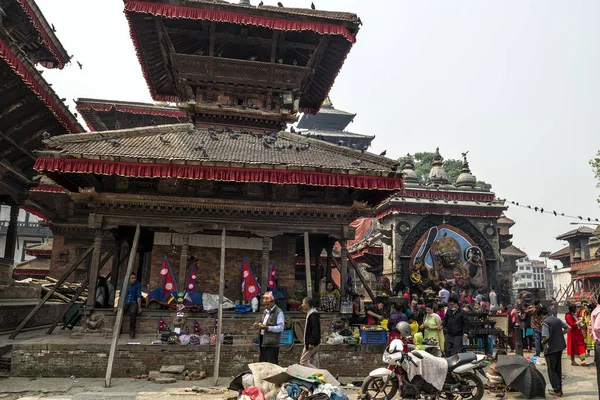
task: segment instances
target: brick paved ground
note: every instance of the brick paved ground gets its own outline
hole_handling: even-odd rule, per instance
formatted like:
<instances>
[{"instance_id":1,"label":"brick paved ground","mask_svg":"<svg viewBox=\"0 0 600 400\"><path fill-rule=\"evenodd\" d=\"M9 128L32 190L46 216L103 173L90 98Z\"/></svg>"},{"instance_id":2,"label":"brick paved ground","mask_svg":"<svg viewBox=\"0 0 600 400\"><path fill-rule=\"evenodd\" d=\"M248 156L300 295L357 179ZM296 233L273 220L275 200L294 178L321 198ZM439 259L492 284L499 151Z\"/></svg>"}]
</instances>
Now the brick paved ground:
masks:
<instances>
[{"instance_id":1,"label":"brick paved ground","mask_svg":"<svg viewBox=\"0 0 600 400\"><path fill-rule=\"evenodd\" d=\"M179 381L173 384L161 385L146 381L121 378L113 380L112 388L104 388L104 380L88 378L80 379L61 378L41 378L37 379L23 378L8 378L0 379L0 400L7 400L23 399L28 400L92 400L136 400L136 393L161 392L157 393L157 397L166 398L167 392L177 388L188 388L194 385L205 387L211 387L214 383L213 378L191 382ZM572 367L566 356L563 360L564 382L564 392L566 398L589 400L595 400L599 398L594 367ZM198 395L198 399L206 400L231 398L235 393L223 390L228 382L228 378L223 378L214 392ZM351 388L345 387L351 400L358 399L358 388ZM525 397L517 393L508 393L504 399L521 399ZM483 399L496 399L495 394L487 392ZM547 379L546 366L538 366L542 373ZM339 380L346 383L356 378L343 378Z\"/></svg>"}]
</instances>

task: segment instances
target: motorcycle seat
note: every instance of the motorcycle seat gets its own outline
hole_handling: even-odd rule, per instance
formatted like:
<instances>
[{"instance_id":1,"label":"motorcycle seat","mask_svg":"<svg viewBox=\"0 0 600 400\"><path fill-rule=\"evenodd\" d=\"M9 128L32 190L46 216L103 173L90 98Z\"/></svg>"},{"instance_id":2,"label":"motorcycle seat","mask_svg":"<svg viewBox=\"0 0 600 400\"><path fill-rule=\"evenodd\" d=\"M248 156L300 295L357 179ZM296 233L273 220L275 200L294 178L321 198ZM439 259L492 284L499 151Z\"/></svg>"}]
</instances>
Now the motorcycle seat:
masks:
<instances>
[{"instance_id":1,"label":"motorcycle seat","mask_svg":"<svg viewBox=\"0 0 600 400\"><path fill-rule=\"evenodd\" d=\"M458 367L472 362L478 359L474 353L459 353L445 359L448 364L448 370L452 370Z\"/></svg>"}]
</instances>

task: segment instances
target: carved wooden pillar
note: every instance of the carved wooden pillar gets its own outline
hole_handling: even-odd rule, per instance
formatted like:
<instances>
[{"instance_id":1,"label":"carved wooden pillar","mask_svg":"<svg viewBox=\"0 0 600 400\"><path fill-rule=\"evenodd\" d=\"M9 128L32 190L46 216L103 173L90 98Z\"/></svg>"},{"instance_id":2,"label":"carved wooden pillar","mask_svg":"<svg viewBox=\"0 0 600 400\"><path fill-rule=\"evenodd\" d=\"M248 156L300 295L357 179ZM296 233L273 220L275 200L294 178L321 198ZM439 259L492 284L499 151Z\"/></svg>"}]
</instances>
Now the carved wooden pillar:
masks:
<instances>
[{"instance_id":1,"label":"carved wooden pillar","mask_svg":"<svg viewBox=\"0 0 600 400\"><path fill-rule=\"evenodd\" d=\"M332 269L334 264L333 261L333 248L335 244L335 241L330 240L327 245L326 249L327 255L326 279L326 281L330 281L333 282L332 275Z\"/></svg>"},{"instance_id":2,"label":"carved wooden pillar","mask_svg":"<svg viewBox=\"0 0 600 400\"><path fill-rule=\"evenodd\" d=\"M340 276L340 290L341 298L345 300L347 295L346 290L347 270L348 270L347 263L347 251L346 246L341 246L340 254L341 260L340 269L341 267Z\"/></svg>"},{"instance_id":3,"label":"carved wooden pillar","mask_svg":"<svg viewBox=\"0 0 600 400\"><path fill-rule=\"evenodd\" d=\"M94 235L93 250L91 256L92 257L91 262L89 274L88 294L87 303L88 308L94 307L96 295L96 286L99 272L102 243L103 233L103 229L95 229Z\"/></svg>"},{"instance_id":4,"label":"carved wooden pillar","mask_svg":"<svg viewBox=\"0 0 600 400\"><path fill-rule=\"evenodd\" d=\"M187 268L189 248L190 234L188 233L182 233L182 248L180 258L179 281L178 279L179 285L179 290L183 292L182 287L186 289L187 281Z\"/></svg>"},{"instance_id":5,"label":"carved wooden pillar","mask_svg":"<svg viewBox=\"0 0 600 400\"><path fill-rule=\"evenodd\" d=\"M306 280L307 298L313 298L312 287L311 264L310 250L309 245L309 233L304 231L304 254L305 266Z\"/></svg>"},{"instance_id":6,"label":"carved wooden pillar","mask_svg":"<svg viewBox=\"0 0 600 400\"><path fill-rule=\"evenodd\" d=\"M262 252L262 259L261 282L262 293L268 292L267 285L269 277L270 255L270 237L265 235L262 239L263 239Z\"/></svg>"},{"instance_id":7,"label":"carved wooden pillar","mask_svg":"<svg viewBox=\"0 0 600 400\"><path fill-rule=\"evenodd\" d=\"M114 288L117 288L120 266L121 255L122 241L121 239L115 239L115 245L113 253L113 257L111 269L111 273L110 282Z\"/></svg>"}]
</instances>

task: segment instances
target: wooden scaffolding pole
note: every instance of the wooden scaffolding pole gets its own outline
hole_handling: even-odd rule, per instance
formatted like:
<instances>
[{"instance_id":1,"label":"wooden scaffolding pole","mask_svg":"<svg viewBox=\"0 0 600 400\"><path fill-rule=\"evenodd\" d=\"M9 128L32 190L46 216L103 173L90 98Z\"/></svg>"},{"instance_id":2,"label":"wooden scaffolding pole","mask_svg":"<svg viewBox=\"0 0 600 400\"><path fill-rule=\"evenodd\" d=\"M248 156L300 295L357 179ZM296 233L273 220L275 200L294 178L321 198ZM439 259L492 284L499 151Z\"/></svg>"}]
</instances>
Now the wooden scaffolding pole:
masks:
<instances>
[{"instance_id":1,"label":"wooden scaffolding pole","mask_svg":"<svg viewBox=\"0 0 600 400\"><path fill-rule=\"evenodd\" d=\"M215 358L214 373L215 385L218 385L220 361L221 339L223 320L222 321L223 307L224 292L225 278L225 253L226 231L223 227L221 238L221 248L220 271L219 296L218 311L217 339L216 341Z\"/></svg>"},{"instance_id":2,"label":"wooden scaffolding pole","mask_svg":"<svg viewBox=\"0 0 600 400\"><path fill-rule=\"evenodd\" d=\"M307 297L312 299L313 296L312 289L311 262L309 243L309 233L304 231L304 251L305 267L306 279Z\"/></svg>"},{"instance_id":3,"label":"wooden scaffolding pole","mask_svg":"<svg viewBox=\"0 0 600 400\"><path fill-rule=\"evenodd\" d=\"M78 288L76 292L72 297L64 311L60 315L54 322L51 327L47 330L46 334L51 334L58 324L65 316L70 310L73 305L81 295L87 287L89 283L88 278L82 282L80 287ZM99 268L101 269L112 256L114 254L110 251L101 262Z\"/></svg>"},{"instance_id":4,"label":"wooden scaffolding pole","mask_svg":"<svg viewBox=\"0 0 600 400\"><path fill-rule=\"evenodd\" d=\"M352 267L356 273L372 301L374 305L376 301L376 297L369 286L368 283L364 277L361 272L356 266L353 261L351 256L348 253L345 244L342 245L342 250L345 250L346 255L349 262Z\"/></svg>"},{"instance_id":5,"label":"wooden scaffolding pole","mask_svg":"<svg viewBox=\"0 0 600 400\"><path fill-rule=\"evenodd\" d=\"M90 246L76 261L69 269L64 272L62 276L58 279L54 286L40 301L36 307L30 311L30 312L9 337L9 339L14 339L18 334L26 325L30 320L40 309L46 302L65 281L72 272L90 255L93 250L93 246Z\"/></svg>"},{"instance_id":6,"label":"wooden scaffolding pole","mask_svg":"<svg viewBox=\"0 0 600 400\"><path fill-rule=\"evenodd\" d=\"M140 234L140 226L138 223L135 233L131 249L130 248L129 258L125 275L126 279L123 283L119 299L118 308L113 330L113 334L109 356L105 380L105 387L110 387L112 371L115 355L117 345L120 334L121 326L123 317L126 298L126 293L128 286L127 277L131 274L137 251Z\"/></svg>"}]
</instances>

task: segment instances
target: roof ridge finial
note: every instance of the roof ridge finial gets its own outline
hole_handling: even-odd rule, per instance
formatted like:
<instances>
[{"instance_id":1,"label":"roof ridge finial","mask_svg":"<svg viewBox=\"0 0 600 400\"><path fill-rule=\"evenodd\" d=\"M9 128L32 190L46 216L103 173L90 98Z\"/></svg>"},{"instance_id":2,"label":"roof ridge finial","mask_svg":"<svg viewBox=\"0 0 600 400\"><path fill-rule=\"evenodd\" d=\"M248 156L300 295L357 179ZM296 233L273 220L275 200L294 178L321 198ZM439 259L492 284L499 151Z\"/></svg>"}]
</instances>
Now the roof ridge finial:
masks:
<instances>
[{"instance_id":1,"label":"roof ridge finial","mask_svg":"<svg viewBox=\"0 0 600 400\"><path fill-rule=\"evenodd\" d=\"M475 188L476 184L476 178L472 175L467 158L468 151L462 153L463 163L459 176L457 177L456 184L457 187L466 187Z\"/></svg>"},{"instance_id":2,"label":"roof ridge finial","mask_svg":"<svg viewBox=\"0 0 600 400\"><path fill-rule=\"evenodd\" d=\"M414 157L407 153L406 156L402 157L400 160L402 164L401 169L402 167L402 176L404 183L409 184L419 184L419 179L414 169L415 169Z\"/></svg>"},{"instance_id":3,"label":"roof ridge finial","mask_svg":"<svg viewBox=\"0 0 600 400\"><path fill-rule=\"evenodd\" d=\"M444 159L441 155L439 151L439 147L436 147L436 151L432 163L431 162L432 167L430 171L429 178L429 185L437 186L442 185L448 185L449 181L445 170L443 164Z\"/></svg>"}]
</instances>

